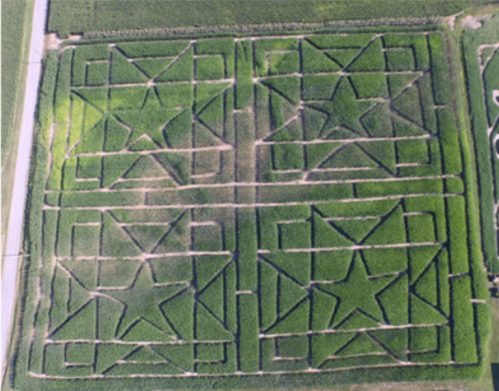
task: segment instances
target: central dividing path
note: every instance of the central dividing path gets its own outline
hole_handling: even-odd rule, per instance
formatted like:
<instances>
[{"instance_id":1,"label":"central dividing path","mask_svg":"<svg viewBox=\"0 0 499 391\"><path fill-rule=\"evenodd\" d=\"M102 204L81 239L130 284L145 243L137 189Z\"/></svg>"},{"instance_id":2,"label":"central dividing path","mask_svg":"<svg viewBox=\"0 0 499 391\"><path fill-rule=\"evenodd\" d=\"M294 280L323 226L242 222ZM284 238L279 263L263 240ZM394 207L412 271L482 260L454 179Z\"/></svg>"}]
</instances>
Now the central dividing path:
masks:
<instances>
[{"instance_id":1,"label":"central dividing path","mask_svg":"<svg viewBox=\"0 0 499 391\"><path fill-rule=\"evenodd\" d=\"M18 265L18 257L21 241L21 235L23 226L28 174L30 162L35 114L40 76L42 68L42 58L45 28L48 6L48 0L35 0L30 46L28 69L26 83L22 122L19 140L13 193L7 237L1 296L1 339L0 344L1 348L0 359L2 371L4 367L4 362L11 332L14 306Z\"/></svg>"}]
</instances>

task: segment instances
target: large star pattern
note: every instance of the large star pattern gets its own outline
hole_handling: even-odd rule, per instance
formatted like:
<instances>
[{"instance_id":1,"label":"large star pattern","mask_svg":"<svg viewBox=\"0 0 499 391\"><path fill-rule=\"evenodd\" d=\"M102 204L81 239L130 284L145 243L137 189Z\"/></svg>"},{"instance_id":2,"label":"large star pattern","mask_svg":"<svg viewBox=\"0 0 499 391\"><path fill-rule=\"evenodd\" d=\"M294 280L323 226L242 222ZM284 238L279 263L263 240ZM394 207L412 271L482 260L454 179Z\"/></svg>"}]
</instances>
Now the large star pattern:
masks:
<instances>
[{"instance_id":1,"label":"large star pattern","mask_svg":"<svg viewBox=\"0 0 499 391\"><path fill-rule=\"evenodd\" d=\"M330 100L309 103L308 106L328 114L328 120L325 125L324 129L327 129L327 133L320 136L324 137L339 127L345 127L361 135L367 135L359 120L360 116L372 107L376 102L376 100L357 100L355 93L351 84L347 78L343 77L338 84L334 93Z\"/></svg>"},{"instance_id":2,"label":"large star pattern","mask_svg":"<svg viewBox=\"0 0 499 391\"><path fill-rule=\"evenodd\" d=\"M332 284L322 285L321 288L331 293L339 299L339 301L334 318L333 327L337 326L355 310L360 310L379 321L383 320L383 313L375 297L380 291L396 278L396 276L386 276L373 278L369 278L365 265L359 253L356 253L351 262L349 272L347 276L344 280Z\"/></svg>"},{"instance_id":3,"label":"large star pattern","mask_svg":"<svg viewBox=\"0 0 499 391\"><path fill-rule=\"evenodd\" d=\"M175 339L176 337L160 308L161 304L176 293L185 288L185 285L179 284L174 284L162 285L154 283L151 270L148 264L144 263L139 269L134 280L128 288L124 289L114 289L101 292L121 302L125 307L123 311L121 320L116 331L116 336L120 337L134 325L138 320L142 319L147 321L170 335Z\"/></svg>"},{"instance_id":4,"label":"large star pattern","mask_svg":"<svg viewBox=\"0 0 499 391\"><path fill-rule=\"evenodd\" d=\"M133 145L139 138L145 134L149 135L158 145L165 147L165 141L163 133L163 127L182 111L179 109L169 109L159 108L157 109L147 109L134 111L130 111L126 113L121 113L117 114L120 120L130 126L132 130L128 141L128 145Z\"/></svg>"}]
</instances>

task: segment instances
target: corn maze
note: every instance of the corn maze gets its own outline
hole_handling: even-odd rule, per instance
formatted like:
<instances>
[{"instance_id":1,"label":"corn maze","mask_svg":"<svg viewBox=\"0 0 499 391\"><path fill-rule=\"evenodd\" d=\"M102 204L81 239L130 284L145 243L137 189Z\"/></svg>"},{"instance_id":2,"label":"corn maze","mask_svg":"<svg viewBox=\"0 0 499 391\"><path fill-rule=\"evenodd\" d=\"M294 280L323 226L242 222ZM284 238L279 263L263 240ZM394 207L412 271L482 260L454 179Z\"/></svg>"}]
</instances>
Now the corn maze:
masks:
<instances>
[{"instance_id":1,"label":"corn maze","mask_svg":"<svg viewBox=\"0 0 499 391\"><path fill-rule=\"evenodd\" d=\"M48 125L42 128L49 150L39 162L47 167L39 192L44 196L36 229L42 234L31 250L40 254L30 265L26 294L34 309L26 311L20 356L25 358L24 377L18 381L53 388L89 389L91 384L116 388L128 385L143 389L208 387L231 388L284 385L296 380L305 386L378 379L411 380L475 377L481 370L487 320L481 260L475 256L476 235L470 203L476 185L467 173L470 160L465 131L461 131L445 32L430 31L269 36L81 44L66 47L49 59L43 88L50 85Z\"/></svg>"}]
</instances>

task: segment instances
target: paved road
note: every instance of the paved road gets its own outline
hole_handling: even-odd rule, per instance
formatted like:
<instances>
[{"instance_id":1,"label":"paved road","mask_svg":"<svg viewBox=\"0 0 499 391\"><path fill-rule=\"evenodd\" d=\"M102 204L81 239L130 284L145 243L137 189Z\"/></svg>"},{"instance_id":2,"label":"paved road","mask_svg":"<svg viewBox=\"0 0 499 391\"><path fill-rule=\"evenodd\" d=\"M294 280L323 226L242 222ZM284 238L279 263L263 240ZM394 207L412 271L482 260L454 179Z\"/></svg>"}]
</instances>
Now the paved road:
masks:
<instances>
[{"instance_id":1,"label":"paved road","mask_svg":"<svg viewBox=\"0 0 499 391\"><path fill-rule=\"evenodd\" d=\"M10 339L10 329L16 295L16 288L17 272L20 264L18 254L20 249L21 233L22 233L28 174L33 134L34 119L40 75L47 12L48 0L35 0L34 11L28 69L25 91L25 96L15 175L11 209L7 237L1 293L1 335L0 346L1 352L0 360L2 372L4 368L4 359Z\"/></svg>"}]
</instances>

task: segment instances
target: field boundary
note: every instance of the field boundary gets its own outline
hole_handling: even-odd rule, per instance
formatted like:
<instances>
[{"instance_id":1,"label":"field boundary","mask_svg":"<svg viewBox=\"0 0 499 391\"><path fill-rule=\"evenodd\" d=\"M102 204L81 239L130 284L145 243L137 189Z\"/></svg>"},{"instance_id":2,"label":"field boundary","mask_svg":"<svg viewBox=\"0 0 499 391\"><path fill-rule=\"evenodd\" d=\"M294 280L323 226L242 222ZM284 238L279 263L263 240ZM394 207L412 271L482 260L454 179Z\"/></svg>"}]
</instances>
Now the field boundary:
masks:
<instances>
[{"instance_id":1,"label":"field boundary","mask_svg":"<svg viewBox=\"0 0 499 391\"><path fill-rule=\"evenodd\" d=\"M290 1L274 1L271 8L266 1L236 1L224 0L212 2L205 5L198 2L174 1L165 2L160 5L153 1L145 1L139 13L130 18L125 10L133 8L133 2L125 5L122 1L119 6L103 1L96 1L89 4L81 0L73 0L69 5L64 1L57 0L52 2L50 19L48 25L49 32L58 32L65 36L69 34L79 34L90 31L105 31L121 29L138 29L169 26L179 27L190 26L240 26L256 24L271 24L277 22L317 22L334 20L408 18L443 16L457 14L473 4L480 5L488 2L481 0L467 0L395 1L357 1L354 5L342 0L332 2L317 0L310 2L304 8L302 0Z\"/></svg>"},{"instance_id":2,"label":"field boundary","mask_svg":"<svg viewBox=\"0 0 499 391\"><path fill-rule=\"evenodd\" d=\"M483 351L488 332L483 273L477 245L473 168L468 150L454 70L449 68L449 42L446 29L410 35L416 58L403 44L406 32L345 35L358 42L342 67L323 61L319 70L302 53L336 56L338 49L328 47L327 35L314 34L267 38L257 37L217 40L217 53L201 40L167 43L173 54L151 60L133 43L68 46L49 55L39 107L40 126L32 191L29 232L31 254L23 331L13 383L28 387L40 380L48 385L86 388L85 379L99 379L102 387L138 386L142 378L155 377L167 387L247 387L338 382L342 383L396 379L418 380L480 377L483 370ZM393 308L379 317L375 309L359 309L360 323L372 320L356 332L384 348L367 355L367 362L363 353L350 352L346 368L335 367L351 342L314 359L311 345L330 335L353 334L355 316L340 304L325 326L316 326L312 314L300 328L279 328L291 314L313 307L313 297L344 297L337 276L315 277L297 274L278 259L305 254L326 256L344 251L355 253L347 261L345 283L356 277L376 286L380 295L412 278L411 300L432 315L394 323L386 320L397 316ZM106 300L127 302L136 314L141 312L126 297L137 287L176 292L162 304L193 294L195 323L216 317L224 330L209 338L199 328L190 338L174 328L182 326L171 320L172 342L122 341L137 324L123 312L114 334L75 335L65 326ZM389 269L368 257L377 250L407 253L420 247L433 254L420 272L442 287L435 298L416 286L420 280L415 270ZM413 346L410 361L381 342L378 331L403 331L408 328L434 330L436 348ZM266 299L259 282L267 273L288 286L296 297L273 319L262 318L273 313L258 308L275 305ZM141 364L130 357L146 346L164 358L160 365L178 368L170 374L138 373L120 375L121 368ZM376 107L385 107L393 121L405 124L403 136L383 137L383 126L365 124L356 118L372 114ZM90 345L98 361L112 347L123 350L130 344L137 347L104 363L68 361L74 345ZM192 371L173 361L160 347L192 345L196 355ZM170 282L160 268L162 258L177 258L194 276ZM392 68L355 69L355 62L373 52L389 59ZM145 129L125 112L144 113L167 129L160 133ZM401 152L391 160L372 147L392 143L401 151L418 146L420 154ZM219 261L219 270L211 280L202 282L203 259L208 255ZM219 285L223 284L222 309L204 302L206 290ZM111 280L117 259L130 270L127 284ZM184 117L191 133L187 142L170 129ZM384 225L402 227L404 238L393 239L377 230ZM343 104L340 98L358 106L358 112L325 116ZM337 79L332 97L316 87L321 78ZM111 146L108 125L127 135L120 146ZM401 101L409 96L420 104L421 118L415 117ZM190 178L168 158L189 156ZM194 96L179 103L167 101L173 87ZM302 352L290 352L280 339L301 338ZM374 93L355 81L367 77L382 79ZM95 284L75 268L92 266L99 265ZM384 79L392 76L404 81L389 93ZM347 166L341 151L359 155L357 165ZM160 235L151 243L139 235L156 227ZM252 57L232 57L226 46L241 52L251 50ZM113 58L128 73L113 73L108 61ZM136 64L162 65L149 74ZM160 222L144 212L152 208L163 216ZM312 118L323 125L298 130ZM75 232L86 232L96 239L87 243ZM316 146L327 149L325 155L313 159ZM369 137L353 137L351 132L365 132L369 125ZM369 207L378 206L375 212L347 212ZM319 232L339 235L327 242ZM463 324L455 328L456 314L462 314ZM157 120L158 104L168 107ZM430 223L435 227L427 232L418 229ZM191 69L194 76L182 76L183 69ZM205 160L196 161L196 154L207 154ZM361 233L350 228L363 223ZM169 248L162 244L174 236ZM307 197L296 197L305 188ZM237 382L243 375L247 384Z\"/></svg>"},{"instance_id":3,"label":"field boundary","mask_svg":"<svg viewBox=\"0 0 499 391\"><path fill-rule=\"evenodd\" d=\"M498 184L497 171L499 166L494 156L494 144L490 140L493 136L494 127L497 127L497 120L488 119L490 100L487 100L487 94L493 94L487 90L485 76L486 64L491 58L483 57L486 50L495 50L499 47L498 36L494 37L492 32L497 22L497 18L490 21L485 21L484 27L477 31L465 30L463 37L463 51L470 108L471 125L473 133L478 172L482 233L484 260L489 270L493 273L499 273L499 257L497 239L499 225L497 221L498 205ZM490 32L490 37L487 37L487 32Z\"/></svg>"}]
</instances>

